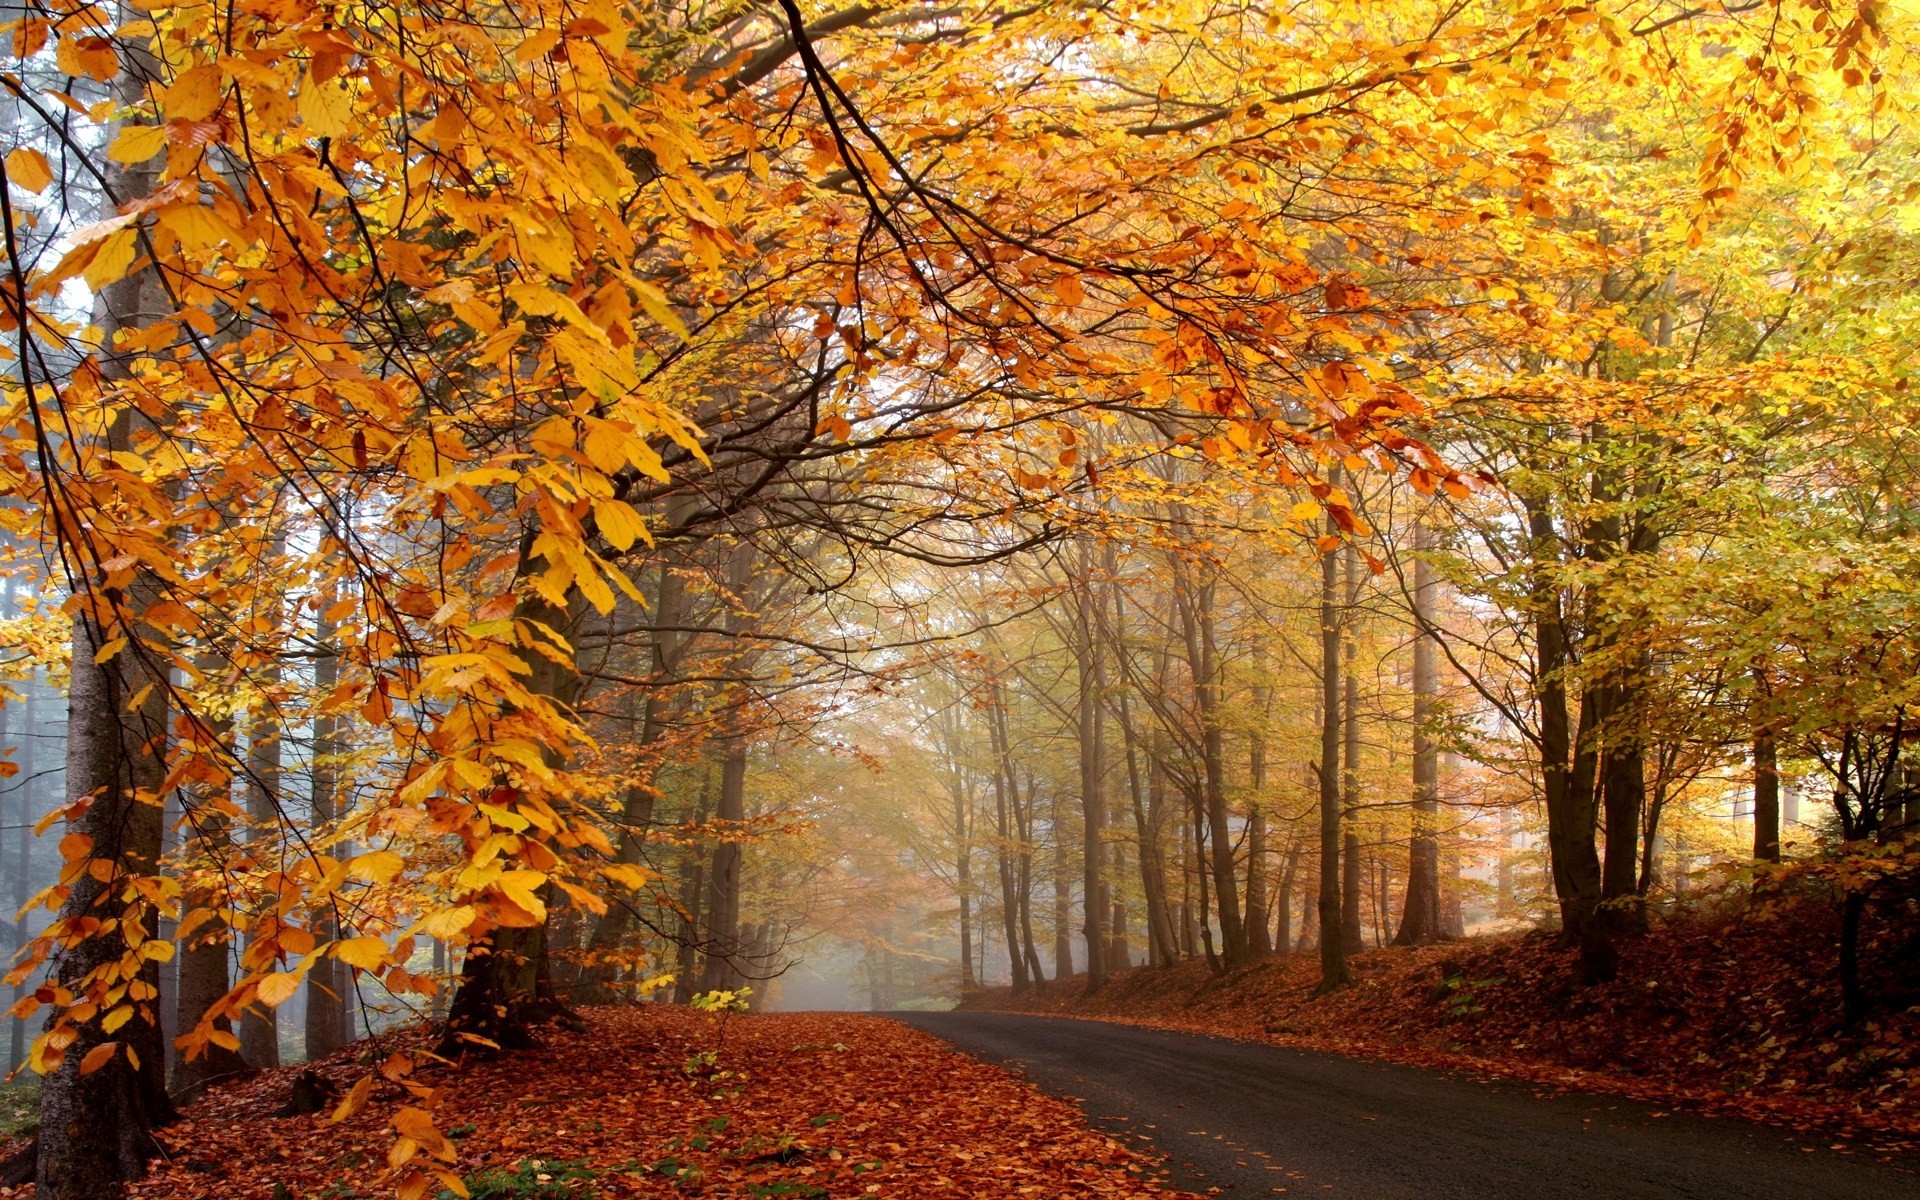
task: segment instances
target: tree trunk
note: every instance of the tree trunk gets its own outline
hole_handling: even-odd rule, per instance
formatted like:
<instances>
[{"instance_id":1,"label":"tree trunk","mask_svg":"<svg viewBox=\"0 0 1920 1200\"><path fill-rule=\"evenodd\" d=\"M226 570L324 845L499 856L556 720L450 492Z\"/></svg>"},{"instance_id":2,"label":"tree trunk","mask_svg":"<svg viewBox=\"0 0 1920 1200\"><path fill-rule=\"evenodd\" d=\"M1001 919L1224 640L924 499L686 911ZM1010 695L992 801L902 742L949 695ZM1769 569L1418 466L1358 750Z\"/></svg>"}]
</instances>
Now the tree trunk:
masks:
<instances>
[{"instance_id":1,"label":"tree trunk","mask_svg":"<svg viewBox=\"0 0 1920 1200\"><path fill-rule=\"evenodd\" d=\"M651 638L652 686L644 699L636 752L646 755L666 730L668 695L664 684L676 671L690 639L674 630L685 621L686 586L671 557L663 555L659 564ZM595 919L588 940L588 962L580 977L577 994L583 1003L609 1003L624 997L611 987L620 970L617 960L632 932L634 911L627 903L613 903ZM631 784L625 793L615 862L631 865L641 864L654 814L657 789L651 778ZM679 496L668 503L668 524L684 519Z\"/></svg>"},{"instance_id":2,"label":"tree trunk","mask_svg":"<svg viewBox=\"0 0 1920 1200\"><path fill-rule=\"evenodd\" d=\"M1441 937L1440 920L1439 853L1436 825L1438 817L1438 751L1431 726L1438 685L1437 658L1433 632L1435 616L1435 585L1427 554L1431 547L1427 524L1422 520L1416 523L1412 602L1414 625L1412 682L1413 694L1413 802L1407 885L1401 923L1394 939L1395 945L1426 945Z\"/></svg>"},{"instance_id":3,"label":"tree trunk","mask_svg":"<svg viewBox=\"0 0 1920 1200\"><path fill-rule=\"evenodd\" d=\"M1763 722L1755 724L1752 745L1754 768L1754 827L1753 856L1758 860L1778 862L1781 854L1780 799L1776 737L1770 725ZM1765 686L1764 673L1756 668L1754 675L1757 685Z\"/></svg>"},{"instance_id":4,"label":"tree trunk","mask_svg":"<svg viewBox=\"0 0 1920 1200\"><path fill-rule=\"evenodd\" d=\"M1092 607L1091 583L1086 581L1092 563L1083 554L1082 585L1075 590L1076 611L1073 617L1077 643L1075 648L1078 688L1078 735L1083 842L1083 932L1087 961L1087 992L1095 991L1106 982L1106 920L1109 901L1104 883L1106 801L1104 795L1103 724L1101 718L1102 654Z\"/></svg>"},{"instance_id":5,"label":"tree trunk","mask_svg":"<svg viewBox=\"0 0 1920 1200\"><path fill-rule=\"evenodd\" d=\"M209 914L179 940L175 1028L183 1035L196 1030L208 1013L230 991L229 960L233 948L230 929L219 913L227 902L221 887L193 888L182 899L183 912ZM230 775L219 782L198 787L196 801L183 819L188 831L189 864L224 873L232 856L230 804L232 783ZM195 1052L176 1055L169 1081L174 1092L193 1093L212 1080L234 1075L248 1068L241 1052L212 1040ZM197 737L212 743L201 752L212 755L218 747L231 747L231 721L207 718L196 727ZM230 1020L223 1012L210 1022L210 1031L221 1040L233 1037ZM212 674L219 661L209 654L203 661L202 674Z\"/></svg>"},{"instance_id":6,"label":"tree trunk","mask_svg":"<svg viewBox=\"0 0 1920 1200\"><path fill-rule=\"evenodd\" d=\"M308 1061L326 1058L345 1044L345 995L349 978L348 968L330 955L315 960L310 968L306 985L305 1038ZM316 837L325 838L338 816L337 792L339 768L336 760L341 751L340 718L322 710L313 714L310 777L311 826ZM323 599L315 628L316 657L314 671L316 703L322 703L338 683L339 661L334 642L336 624L325 615L329 599ZM314 934L325 941L340 938L341 930L338 911L331 899L315 919ZM444 1010L446 981L441 979L436 997L436 1008Z\"/></svg>"},{"instance_id":7,"label":"tree trunk","mask_svg":"<svg viewBox=\"0 0 1920 1200\"><path fill-rule=\"evenodd\" d=\"M1272 956L1271 928L1269 924L1268 867L1268 824L1264 797L1266 766L1263 729L1268 709L1267 689L1262 684L1254 689L1255 723L1250 739L1249 760L1251 795L1248 802L1247 867L1246 906L1243 922L1248 944L1247 953L1251 959L1263 959Z\"/></svg>"},{"instance_id":8,"label":"tree trunk","mask_svg":"<svg viewBox=\"0 0 1920 1200\"><path fill-rule=\"evenodd\" d=\"M993 757L993 785L995 801L996 863L1000 887L1002 920L1010 967L1011 991L1019 996L1029 989L1030 983L1019 927L1020 912L1016 886L1018 876L1015 861L1016 832L1014 822L1015 800L1010 793L1016 787L1007 736L1004 695L997 680L990 683L990 706L988 715L990 747Z\"/></svg>"},{"instance_id":9,"label":"tree trunk","mask_svg":"<svg viewBox=\"0 0 1920 1200\"><path fill-rule=\"evenodd\" d=\"M1060 801L1056 792L1051 811L1053 843L1052 865L1054 956L1054 982L1063 983L1074 974L1070 906L1069 861Z\"/></svg>"},{"instance_id":10,"label":"tree trunk","mask_svg":"<svg viewBox=\"0 0 1920 1200\"><path fill-rule=\"evenodd\" d=\"M1599 916L1601 869L1594 843L1597 810L1590 767L1581 779L1570 777L1569 715L1565 674L1569 661L1558 581L1549 567L1558 560L1552 512L1544 499L1522 497L1528 512L1538 695L1542 781L1548 820L1548 849L1566 939L1581 947L1580 981L1595 982L1610 978L1617 972L1617 957ZM1590 740L1584 727L1580 739L1583 744Z\"/></svg>"},{"instance_id":11,"label":"tree trunk","mask_svg":"<svg viewBox=\"0 0 1920 1200\"><path fill-rule=\"evenodd\" d=\"M1319 882L1317 905L1322 976L1315 994L1322 994L1353 983L1343 936L1340 863L1341 849L1341 635L1339 605L1339 561L1332 552L1323 552L1320 606L1321 644L1321 749L1318 774L1319 792ZM1329 518L1327 536L1339 537L1338 526Z\"/></svg>"},{"instance_id":12,"label":"tree trunk","mask_svg":"<svg viewBox=\"0 0 1920 1200\"><path fill-rule=\"evenodd\" d=\"M274 712L275 699L263 696L248 721L247 780L247 814L249 822L249 856L258 870L272 871L280 868L279 804L281 764L281 726ZM280 1066L277 1009L256 1002L243 1010L240 1030L241 1054L250 1065L260 1070ZM269 934L278 933L278 917L270 914L258 918L256 929ZM278 670L269 666L263 673L269 685L278 682Z\"/></svg>"},{"instance_id":13,"label":"tree trunk","mask_svg":"<svg viewBox=\"0 0 1920 1200\"><path fill-rule=\"evenodd\" d=\"M728 737L722 759L715 822L723 840L714 849L708 879L705 922L702 942L704 954L700 986L702 991L731 990L741 982L739 931L743 845L740 839L745 819L745 788L748 760L744 734Z\"/></svg>"},{"instance_id":14,"label":"tree trunk","mask_svg":"<svg viewBox=\"0 0 1920 1200\"><path fill-rule=\"evenodd\" d=\"M1227 785L1215 620L1213 609L1215 586L1212 580L1191 589L1176 583L1201 728L1204 810L1211 853L1211 876L1215 891L1221 931L1222 954L1228 969L1244 965L1248 960L1248 943L1242 919L1227 799Z\"/></svg>"},{"instance_id":15,"label":"tree trunk","mask_svg":"<svg viewBox=\"0 0 1920 1200\"><path fill-rule=\"evenodd\" d=\"M1342 774L1343 812L1341 907L1340 929L1344 946L1349 956L1366 948L1361 913L1363 863L1357 824L1360 795L1360 765L1361 745L1359 715L1360 700L1357 658L1359 579L1357 549L1349 543L1343 551L1346 610L1343 632L1344 677L1343 764Z\"/></svg>"},{"instance_id":16,"label":"tree trunk","mask_svg":"<svg viewBox=\"0 0 1920 1200\"><path fill-rule=\"evenodd\" d=\"M133 1017L110 1035L101 1023L115 1005L99 1002L93 1015L68 1027L74 1035L60 1063L42 1082L36 1178L39 1200L103 1200L123 1194L124 1182L140 1177L156 1147L150 1131L175 1116L165 1089L157 962L144 956L138 945L158 928L158 913L129 886L129 879L157 874L163 838L161 786L166 776L167 668L161 656L159 632L140 624L141 615L162 596L156 579L137 569L118 606L94 568L119 555L107 529L94 529L92 545L76 555L80 603L74 614L67 750L67 801L92 800L66 821L68 832L90 838L91 869L78 871L56 921L63 930L91 921L114 922L112 934L97 931L59 946L53 964L54 979L77 996L94 995L101 1001L114 984L142 984L151 998L133 1003ZM143 269L99 291L94 322L101 332L101 374L110 386L129 379L128 364L115 356L115 336L169 309L151 269ZM156 65L124 38L120 53L132 57L111 86L117 112L136 112ZM124 202L151 195L156 167L108 163L103 169L112 193ZM134 452L134 409L119 412L104 438L108 452ZM118 1041L106 1065L83 1075L80 1066L90 1051ZM96 652L122 636L128 643L101 664Z\"/></svg>"}]
</instances>

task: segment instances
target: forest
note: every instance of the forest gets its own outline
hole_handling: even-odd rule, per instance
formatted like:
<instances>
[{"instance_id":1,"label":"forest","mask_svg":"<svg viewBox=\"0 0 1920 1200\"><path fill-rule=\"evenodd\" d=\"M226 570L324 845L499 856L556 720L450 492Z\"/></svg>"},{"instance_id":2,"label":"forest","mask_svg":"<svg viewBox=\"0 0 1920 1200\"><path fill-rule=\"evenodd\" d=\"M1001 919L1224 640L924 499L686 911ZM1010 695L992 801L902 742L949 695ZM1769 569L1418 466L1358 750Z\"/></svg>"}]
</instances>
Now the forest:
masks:
<instances>
[{"instance_id":1,"label":"forest","mask_svg":"<svg viewBox=\"0 0 1920 1200\"><path fill-rule=\"evenodd\" d=\"M20 0L0 34L0 930L7 1010L0 1195L347 1197L1160 1195L1149 1154L1104 1140L1073 1107L858 1009L1094 1015L1705 1106L1907 1152L1920 1143L1920 749L1920 408L1920 7L1908 0L863 0L838 9L794 0ZM517 1129L550 1102L549 1146Z\"/></svg>"}]
</instances>

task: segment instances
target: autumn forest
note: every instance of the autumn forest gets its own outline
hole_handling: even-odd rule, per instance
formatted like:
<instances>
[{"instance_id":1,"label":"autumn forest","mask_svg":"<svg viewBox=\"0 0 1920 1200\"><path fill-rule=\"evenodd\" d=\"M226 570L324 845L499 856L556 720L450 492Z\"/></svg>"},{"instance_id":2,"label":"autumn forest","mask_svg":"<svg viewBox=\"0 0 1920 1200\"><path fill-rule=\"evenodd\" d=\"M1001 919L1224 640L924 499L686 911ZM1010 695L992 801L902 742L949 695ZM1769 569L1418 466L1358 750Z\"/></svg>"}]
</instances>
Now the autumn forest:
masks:
<instances>
[{"instance_id":1,"label":"autumn forest","mask_svg":"<svg viewBox=\"0 0 1920 1200\"><path fill-rule=\"evenodd\" d=\"M1895 1186L1920 1140L1920 399L1920 10L1907 0L878 0L839 8L793 0L19 0L0 24L0 946L5 948L0 1197L1146 1197L1254 1180L1357 1196L1526 1195L1572 1164L1544 1156L1520 1190L1414 1191L1319 1164L1308 1135L1214 1161L1111 1131L1084 1086L1048 1082L1048 1053L1113 1066L1137 1126L1185 1085L1139 1066L1146 1047L1203 1034L1404 1069L1396 1095L1446 1088L1442 1068L1592 1095L1671 1110L1765 1123L1816 1196ZM1319 1094L1256 1056L1226 1073L1266 1090L1192 1126ZM1262 1123L1327 1122L1326 1146L1361 1137L1332 1109Z\"/></svg>"}]
</instances>

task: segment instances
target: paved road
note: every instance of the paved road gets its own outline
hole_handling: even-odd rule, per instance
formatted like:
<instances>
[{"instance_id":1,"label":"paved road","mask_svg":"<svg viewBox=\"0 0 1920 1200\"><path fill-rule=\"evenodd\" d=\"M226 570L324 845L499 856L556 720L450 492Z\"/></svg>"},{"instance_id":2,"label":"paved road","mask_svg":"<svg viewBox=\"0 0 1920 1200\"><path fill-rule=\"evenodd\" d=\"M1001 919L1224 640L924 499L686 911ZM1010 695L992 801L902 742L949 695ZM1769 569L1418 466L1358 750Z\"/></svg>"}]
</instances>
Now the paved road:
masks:
<instances>
[{"instance_id":1,"label":"paved road","mask_svg":"<svg viewBox=\"0 0 1920 1200\"><path fill-rule=\"evenodd\" d=\"M1369 1200L1559 1200L1563 1198L1711 1198L1715 1200L1920 1200L1920 1162L1883 1164L1866 1155L1842 1156L1801 1135L1726 1119L1714 1120L1599 1095L1544 1095L1519 1082L1482 1083L1463 1076L1211 1037L1069 1019L964 1012L891 1014L984 1060L1016 1066L1045 1091L1077 1099L1096 1125L1138 1146L1166 1154L1169 1183L1188 1190L1222 1189L1231 1195L1333 1196Z\"/></svg>"}]
</instances>

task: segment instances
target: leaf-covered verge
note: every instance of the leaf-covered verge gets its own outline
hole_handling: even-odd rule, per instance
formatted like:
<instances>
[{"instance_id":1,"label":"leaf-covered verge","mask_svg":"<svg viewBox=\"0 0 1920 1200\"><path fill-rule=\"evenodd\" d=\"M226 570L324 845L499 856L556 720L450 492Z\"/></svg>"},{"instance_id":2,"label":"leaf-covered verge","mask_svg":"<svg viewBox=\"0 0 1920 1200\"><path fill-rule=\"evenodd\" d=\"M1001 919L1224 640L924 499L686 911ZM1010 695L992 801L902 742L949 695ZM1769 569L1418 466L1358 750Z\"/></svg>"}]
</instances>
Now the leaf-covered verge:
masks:
<instances>
[{"instance_id":1,"label":"leaf-covered verge","mask_svg":"<svg viewBox=\"0 0 1920 1200\"><path fill-rule=\"evenodd\" d=\"M1797 1128L1826 1142L1878 1153L1912 1153L1920 1143L1920 957L1884 927L1868 949L1876 974L1878 1001L1873 1017L1851 1032L1842 1025L1833 953L1840 919L1829 904L1801 903L1759 916L1744 912L1698 913L1659 924L1647 936L1622 939L1619 978L1583 989L1572 986L1574 950L1561 947L1550 932L1483 937L1423 948L1374 950L1354 957L1356 985L1315 999L1320 973L1316 955L1302 952L1215 976L1202 960L1122 972L1089 998L1080 979L1015 998L1004 987L975 993L961 1007L1052 1013L1195 1031L1619 1095Z\"/></svg>"},{"instance_id":2,"label":"leaf-covered verge","mask_svg":"<svg viewBox=\"0 0 1920 1200\"><path fill-rule=\"evenodd\" d=\"M662 1006L584 1010L585 1034L552 1033L548 1048L458 1069L432 1068L443 1090L433 1114L470 1194L492 1200L635 1197L832 1198L876 1196L936 1200L1012 1197L1173 1197L1144 1176L1152 1163L1089 1129L1072 1105L1042 1095L1003 1069L978 1063L890 1020L847 1014L777 1014L718 1017ZM299 1068L287 1068L214 1090L161 1135L173 1158L129 1191L142 1200L334 1200L391 1194L380 1182L396 1115L411 1096L383 1079L361 1112L337 1124L326 1114L277 1117ZM318 1066L342 1090L366 1073L358 1061L399 1047L362 1043ZM31 1187L0 1196L31 1197Z\"/></svg>"}]
</instances>

